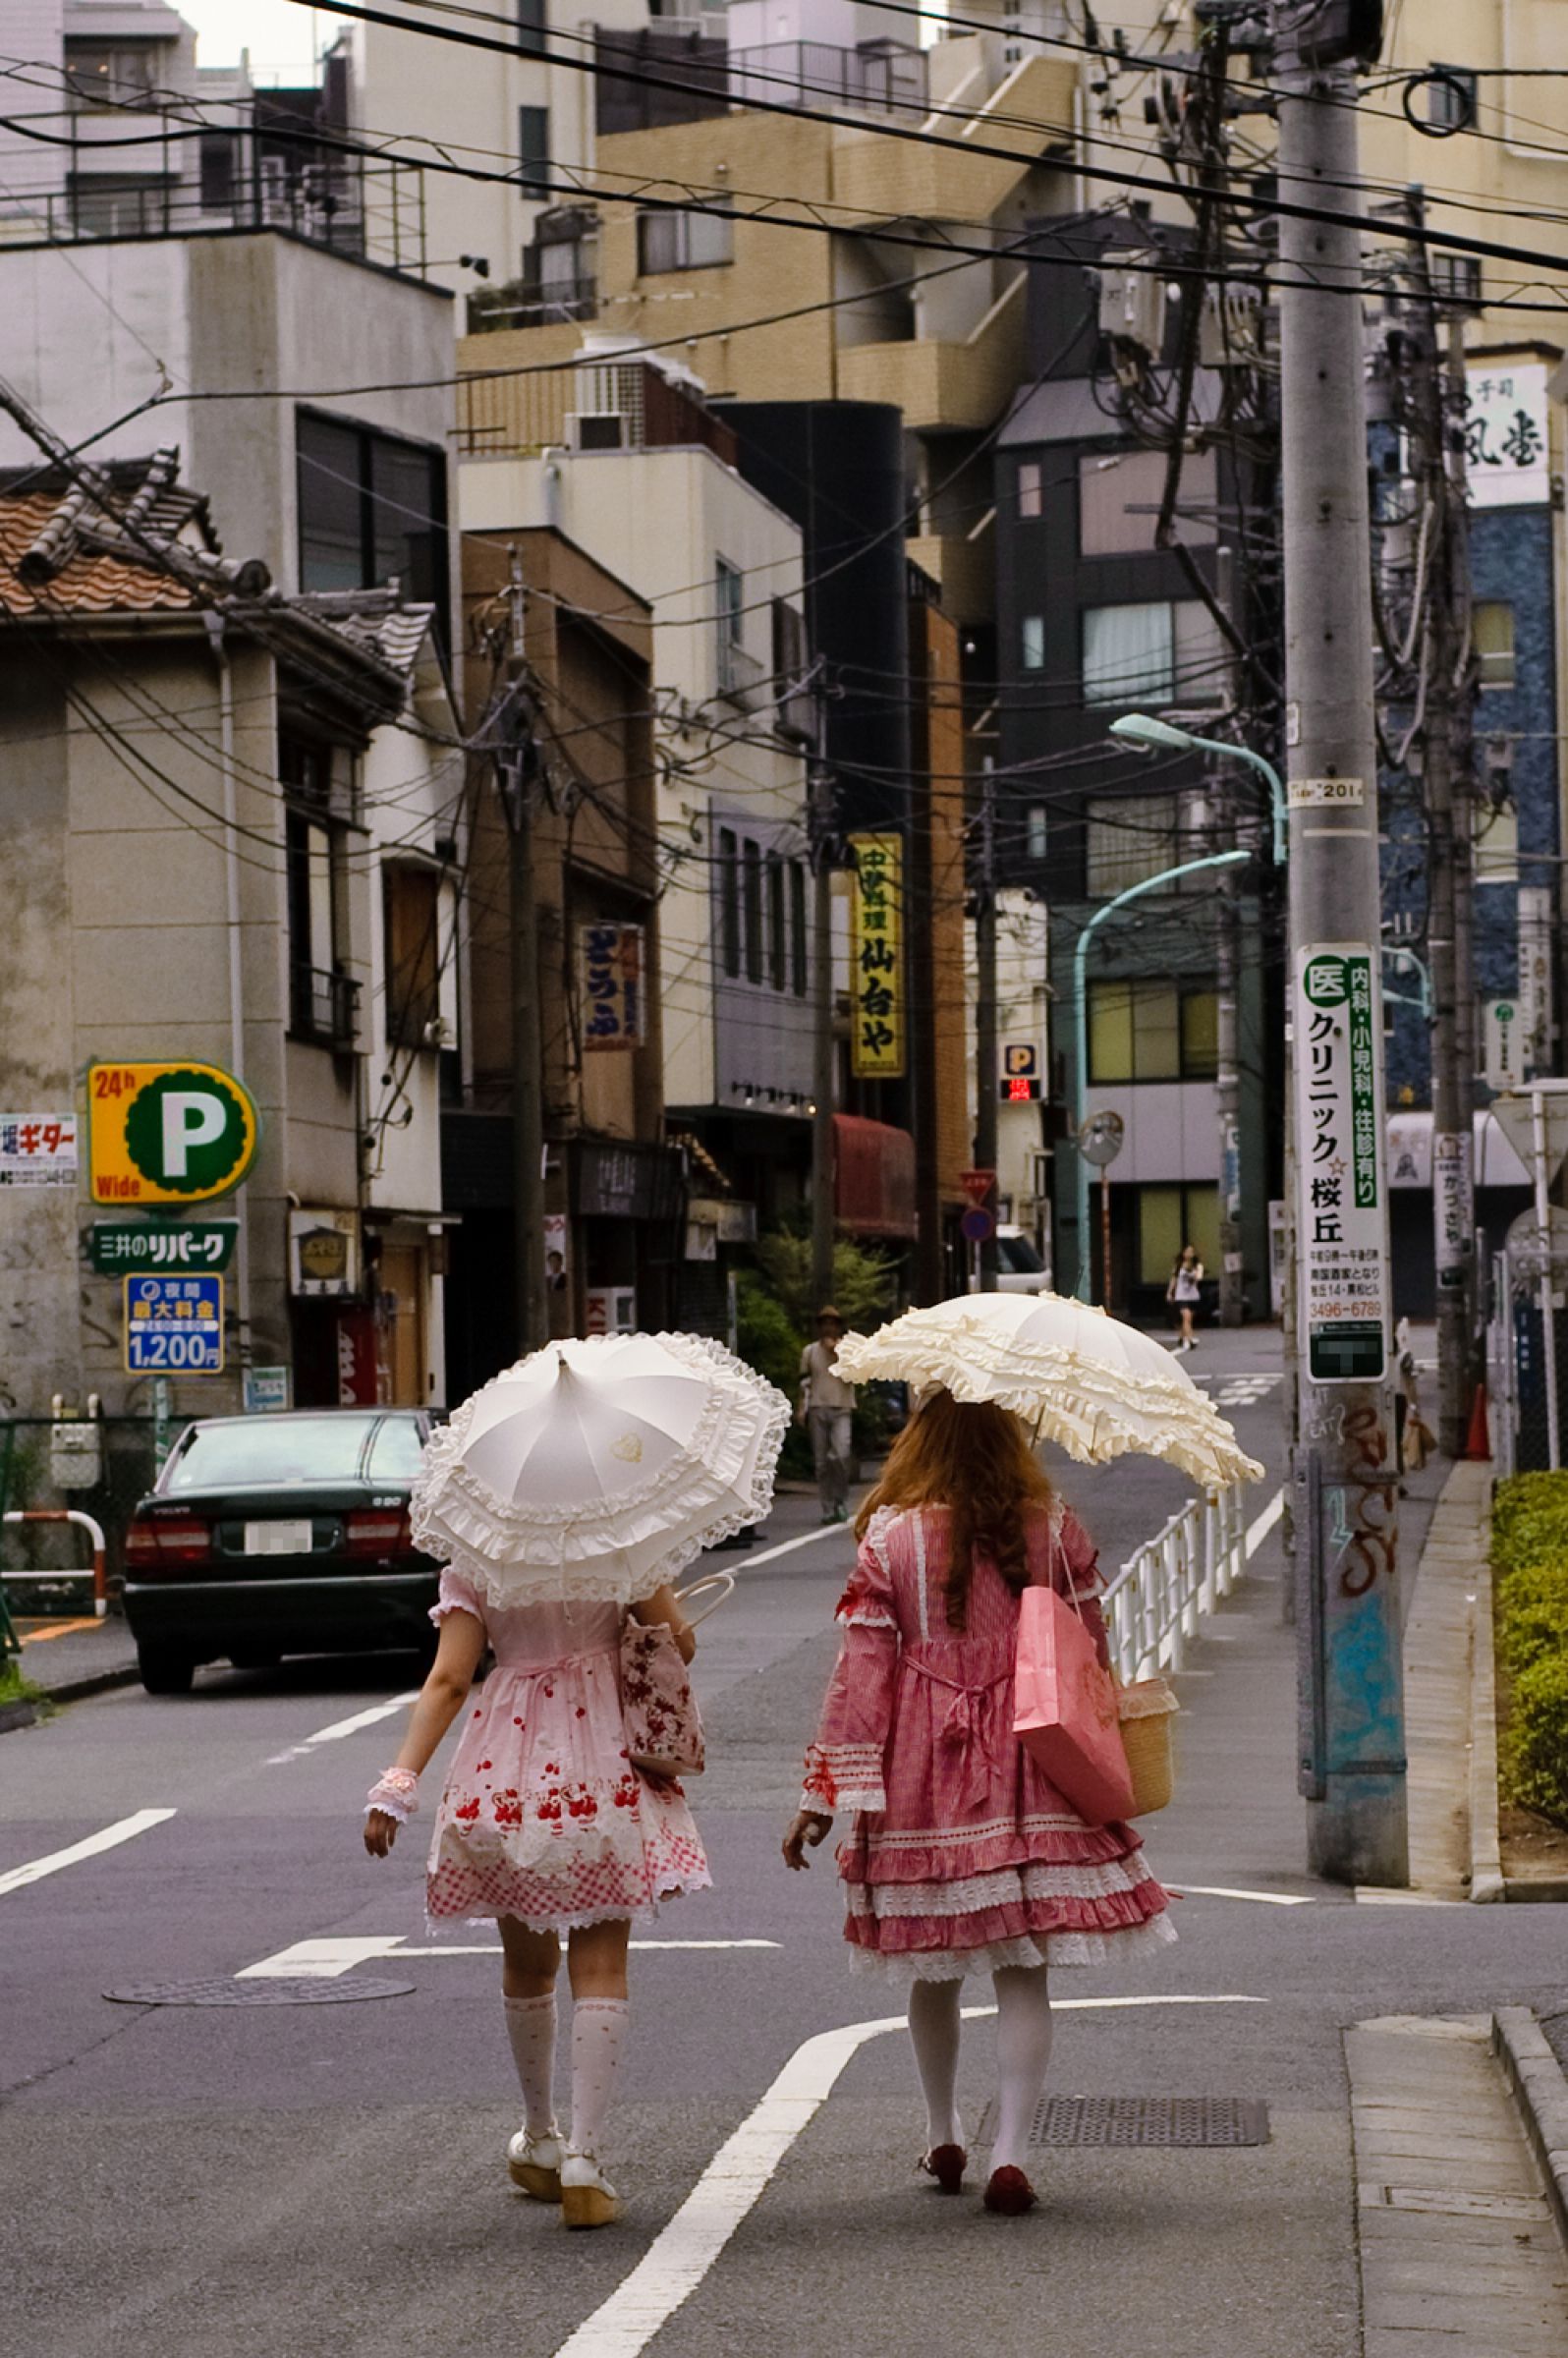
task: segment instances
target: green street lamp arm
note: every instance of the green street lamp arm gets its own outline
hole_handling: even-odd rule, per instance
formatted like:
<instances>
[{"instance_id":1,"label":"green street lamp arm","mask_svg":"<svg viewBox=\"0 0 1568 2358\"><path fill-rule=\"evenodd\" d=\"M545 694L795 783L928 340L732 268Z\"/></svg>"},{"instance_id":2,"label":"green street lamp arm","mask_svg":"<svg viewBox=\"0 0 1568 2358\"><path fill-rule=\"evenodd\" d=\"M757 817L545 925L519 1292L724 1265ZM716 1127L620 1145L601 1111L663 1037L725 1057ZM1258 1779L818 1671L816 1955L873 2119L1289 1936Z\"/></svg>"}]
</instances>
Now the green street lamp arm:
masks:
<instances>
[{"instance_id":1,"label":"green street lamp arm","mask_svg":"<svg viewBox=\"0 0 1568 2358\"><path fill-rule=\"evenodd\" d=\"M1272 856L1275 866L1284 867L1288 850L1288 792L1278 771L1267 759L1245 745L1199 735L1173 724L1141 714L1127 714L1109 724L1111 734L1130 742L1190 750L1204 750L1242 761L1263 777L1270 791L1272 825Z\"/></svg>"},{"instance_id":2,"label":"green street lamp arm","mask_svg":"<svg viewBox=\"0 0 1568 2358\"><path fill-rule=\"evenodd\" d=\"M1095 929L1128 903L1199 871L1228 868L1246 863L1250 856L1245 850L1235 849L1185 862L1130 886L1096 909L1080 930L1074 954L1075 1079L1076 1084L1077 1129L1081 1129L1087 1110L1088 1065L1087 958ZM1089 1238L1089 1168L1081 1150L1077 1150L1076 1199L1078 1231L1079 1266L1076 1296L1087 1303L1091 1298L1091 1256Z\"/></svg>"}]
</instances>

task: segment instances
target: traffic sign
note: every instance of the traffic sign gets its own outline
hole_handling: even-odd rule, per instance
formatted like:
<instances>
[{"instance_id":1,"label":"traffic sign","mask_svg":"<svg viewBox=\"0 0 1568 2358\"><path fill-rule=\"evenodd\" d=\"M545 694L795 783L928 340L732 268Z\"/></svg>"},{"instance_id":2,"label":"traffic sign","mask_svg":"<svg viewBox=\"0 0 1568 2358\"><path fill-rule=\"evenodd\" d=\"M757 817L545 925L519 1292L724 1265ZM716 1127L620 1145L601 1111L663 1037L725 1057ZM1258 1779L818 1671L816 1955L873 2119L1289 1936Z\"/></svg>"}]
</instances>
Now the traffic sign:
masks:
<instances>
[{"instance_id":1,"label":"traffic sign","mask_svg":"<svg viewBox=\"0 0 1568 2358\"><path fill-rule=\"evenodd\" d=\"M255 1102L238 1080L210 1063L173 1062L94 1063L88 1073L90 1196L95 1203L152 1205L197 1203L226 1194L241 1184L253 1158L260 1134Z\"/></svg>"},{"instance_id":2,"label":"traffic sign","mask_svg":"<svg viewBox=\"0 0 1568 2358\"><path fill-rule=\"evenodd\" d=\"M998 1173L993 1169L968 1169L960 1172L960 1183L966 1196L975 1206L982 1206L995 1190Z\"/></svg>"},{"instance_id":3,"label":"traffic sign","mask_svg":"<svg viewBox=\"0 0 1568 2358\"><path fill-rule=\"evenodd\" d=\"M195 1276L134 1275L123 1279L125 1323L125 1366L131 1374L220 1374L224 1366L223 1280L220 1274Z\"/></svg>"},{"instance_id":4,"label":"traffic sign","mask_svg":"<svg viewBox=\"0 0 1568 2358\"><path fill-rule=\"evenodd\" d=\"M961 1220L961 1231L966 1240L975 1244L982 1244L989 1241L994 1232L996 1224L992 1214L984 1208L972 1207L963 1214Z\"/></svg>"}]
</instances>

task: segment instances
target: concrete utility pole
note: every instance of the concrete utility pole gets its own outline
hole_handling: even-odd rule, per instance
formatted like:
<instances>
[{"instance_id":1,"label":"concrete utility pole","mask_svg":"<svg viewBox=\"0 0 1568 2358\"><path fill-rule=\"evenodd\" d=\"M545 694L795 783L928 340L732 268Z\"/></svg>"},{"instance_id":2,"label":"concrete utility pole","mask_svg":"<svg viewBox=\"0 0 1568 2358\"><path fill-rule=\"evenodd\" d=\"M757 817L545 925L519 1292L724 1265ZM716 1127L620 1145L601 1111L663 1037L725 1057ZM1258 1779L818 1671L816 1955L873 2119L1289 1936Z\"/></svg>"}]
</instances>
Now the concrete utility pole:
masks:
<instances>
[{"instance_id":1,"label":"concrete utility pole","mask_svg":"<svg viewBox=\"0 0 1568 2358\"><path fill-rule=\"evenodd\" d=\"M1388 1398L1389 1308L1377 790L1360 234L1347 223L1280 221L1282 462L1290 821L1291 1007L1295 1073L1301 1442L1296 1464L1302 1792L1308 1803L1308 1865L1332 1881L1396 1887L1408 1881L1406 1772L1396 1523L1398 1481ZM1350 9L1275 0L1280 190L1292 199L1340 215L1357 209L1358 140Z\"/></svg>"},{"instance_id":2,"label":"concrete utility pole","mask_svg":"<svg viewBox=\"0 0 1568 2358\"><path fill-rule=\"evenodd\" d=\"M1216 1096L1220 1143L1218 1309L1221 1326L1239 1327L1245 1319L1245 1272L1241 1221L1240 1148L1239 979L1240 910L1235 874L1223 870L1216 879ZM1222 775L1219 786L1220 819L1216 840L1224 843L1235 834L1235 800L1230 780Z\"/></svg>"},{"instance_id":3,"label":"concrete utility pole","mask_svg":"<svg viewBox=\"0 0 1568 2358\"><path fill-rule=\"evenodd\" d=\"M812 953L813 1102L812 1145L812 1278L813 1314L832 1299L835 1227L833 1128L835 1066L832 922L832 864L836 814L832 776L818 750L812 776L810 813L810 837L813 882ZM818 749L821 737L820 699L818 695Z\"/></svg>"},{"instance_id":4,"label":"concrete utility pole","mask_svg":"<svg viewBox=\"0 0 1568 2358\"><path fill-rule=\"evenodd\" d=\"M495 755L498 787L508 825L511 951L513 1164L516 1319L520 1352L525 1355L542 1347L549 1337L544 1248L544 1140L542 1087L542 1033L538 976L538 936L534 862L534 804L537 780L537 751L517 700L524 657L524 586L519 551L512 549L510 566L511 676L497 711L498 733Z\"/></svg>"},{"instance_id":5,"label":"concrete utility pole","mask_svg":"<svg viewBox=\"0 0 1568 2358\"><path fill-rule=\"evenodd\" d=\"M998 1163L998 1040L995 823L995 784L989 757L982 763L980 819L980 862L977 887L975 932L977 968L976 1035L977 1114L975 1136L976 1168L994 1171ZM978 1261L980 1291L997 1291L998 1254L993 1218L992 1234L979 1246Z\"/></svg>"}]
</instances>

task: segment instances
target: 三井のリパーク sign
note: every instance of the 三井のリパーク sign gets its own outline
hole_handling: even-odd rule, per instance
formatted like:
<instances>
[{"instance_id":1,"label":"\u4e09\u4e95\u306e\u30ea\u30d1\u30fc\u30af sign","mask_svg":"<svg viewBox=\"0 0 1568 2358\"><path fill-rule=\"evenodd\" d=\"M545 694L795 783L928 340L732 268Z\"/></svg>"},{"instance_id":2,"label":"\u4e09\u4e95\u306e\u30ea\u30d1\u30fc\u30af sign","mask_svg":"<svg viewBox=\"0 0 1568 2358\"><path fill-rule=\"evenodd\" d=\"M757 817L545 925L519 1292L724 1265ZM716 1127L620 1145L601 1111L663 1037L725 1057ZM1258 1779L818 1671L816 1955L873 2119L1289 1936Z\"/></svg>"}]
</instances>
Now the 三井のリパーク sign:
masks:
<instances>
[{"instance_id":1,"label":"\u4e09\u4e95\u306e\u30ea\u30d1\u30fc\u30af sign","mask_svg":"<svg viewBox=\"0 0 1568 2358\"><path fill-rule=\"evenodd\" d=\"M851 835L857 862L853 878L851 952L852 1070L857 1078L899 1078L906 1070L904 951L903 946L902 837L894 831Z\"/></svg>"},{"instance_id":2,"label":"\u4e09\u4e95\u306e\u30ea\u30d1\u30fc\u30af sign","mask_svg":"<svg viewBox=\"0 0 1568 2358\"><path fill-rule=\"evenodd\" d=\"M224 1195L241 1184L253 1158L259 1136L259 1118L252 1098L237 1079L209 1063L170 1062L95 1063L88 1071L88 1151L91 1199L102 1204L193 1204Z\"/></svg>"},{"instance_id":3,"label":"\u4e09\u4e95\u306e\u30ea\u30d1\u30fc\u30af sign","mask_svg":"<svg viewBox=\"0 0 1568 2358\"><path fill-rule=\"evenodd\" d=\"M1330 943L1306 946L1296 961L1294 1017L1299 1237L1311 1375L1316 1380L1378 1380L1385 1370L1388 1320L1383 1118L1378 1099L1375 1042L1381 1008L1377 956L1367 944Z\"/></svg>"}]
</instances>

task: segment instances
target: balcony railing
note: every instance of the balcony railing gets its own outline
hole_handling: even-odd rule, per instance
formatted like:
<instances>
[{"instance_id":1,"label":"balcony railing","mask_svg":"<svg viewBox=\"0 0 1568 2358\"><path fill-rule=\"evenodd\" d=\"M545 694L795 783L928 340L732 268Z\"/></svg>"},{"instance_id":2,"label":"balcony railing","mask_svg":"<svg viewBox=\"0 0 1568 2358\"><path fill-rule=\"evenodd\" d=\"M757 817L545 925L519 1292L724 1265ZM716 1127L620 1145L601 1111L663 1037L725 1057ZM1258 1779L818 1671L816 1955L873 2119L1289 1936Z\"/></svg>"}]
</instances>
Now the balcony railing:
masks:
<instances>
[{"instance_id":1,"label":"balcony railing","mask_svg":"<svg viewBox=\"0 0 1568 2358\"><path fill-rule=\"evenodd\" d=\"M353 1048L357 1040L360 982L339 969L321 970L296 960L291 967L291 1033L297 1038L342 1052Z\"/></svg>"},{"instance_id":2,"label":"balcony railing","mask_svg":"<svg viewBox=\"0 0 1568 2358\"><path fill-rule=\"evenodd\" d=\"M570 277L544 286L519 280L469 296L467 309L468 334L593 319L597 310L597 280L591 275Z\"/></svg>"},{"instance_id":3,"label":"balcony railing","mask_svg":"<svg viewBox=\"0 0 1568 2358\"><path fill-rule=\"evenodd\" d=\"M927 105L927 66L924 51L893 42L869 43L855 49L815 42L785 42L730 51L729 82L731 103L742 108L756 99L816 105L836 103L875 112L911 111L924 116Z\"/></svg>"}]
</instances>

